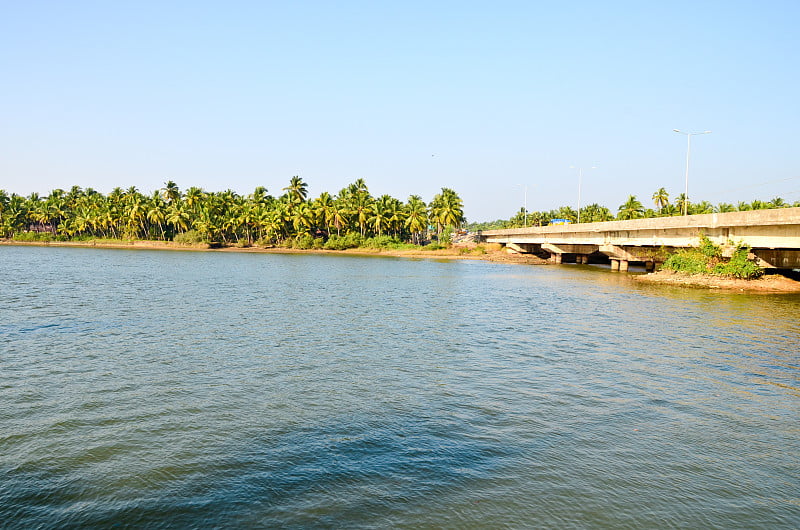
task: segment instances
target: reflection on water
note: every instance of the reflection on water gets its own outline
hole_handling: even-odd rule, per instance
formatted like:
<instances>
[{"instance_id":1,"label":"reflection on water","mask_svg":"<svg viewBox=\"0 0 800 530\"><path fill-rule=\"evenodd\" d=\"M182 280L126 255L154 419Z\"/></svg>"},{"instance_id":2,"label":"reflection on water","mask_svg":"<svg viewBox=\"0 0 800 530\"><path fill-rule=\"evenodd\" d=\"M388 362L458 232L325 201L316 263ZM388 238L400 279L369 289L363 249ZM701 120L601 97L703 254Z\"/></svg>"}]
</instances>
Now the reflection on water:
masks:
<instances>
[{"instance_id":1,"label":"reflection on water","mask_svg":"<svg viewBox=\"0 0 800 530\"><path fill-rule=\"evenodd\" d=\"M343 256L227 254L0 247L0 475L0 519L8 526L198 526L703 527L707 526L793 528L799 526L800 398L800 296L733 294L635 284L627 275L584 267L545 267Z\"/></svg>"}]
</instances>

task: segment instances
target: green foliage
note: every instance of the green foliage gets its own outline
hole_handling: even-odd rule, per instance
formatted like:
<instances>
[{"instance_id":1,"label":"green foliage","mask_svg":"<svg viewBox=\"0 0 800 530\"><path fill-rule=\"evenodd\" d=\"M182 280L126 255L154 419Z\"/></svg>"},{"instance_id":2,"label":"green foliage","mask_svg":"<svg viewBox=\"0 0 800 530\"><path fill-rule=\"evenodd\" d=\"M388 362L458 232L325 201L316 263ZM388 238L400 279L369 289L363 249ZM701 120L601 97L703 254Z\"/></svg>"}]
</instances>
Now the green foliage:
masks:
<instances>
[{"instance_id":1,"label":"green foliage","mask_svg":"<svg viewBox=\"0 0 800 530\"><path fill-rule=\"evenodd\" d=\"M393 250L410 249L416 248L416 245L404 243L395 237L383 235L384 236L377 236L364 240L360 246L363 248L378 249L389 249Z\"/></svg>"},{"instance_id":2,"label":"green foliage","mask_svg":"<svg viewBox=\"0 0 800 530\"><path fill-rule=\"evenodd\" d=\"M421 247L420 251L421 250L426 251L432 251L445 249L449 248L445 245L443 245L436 243L431 243L431 244Z\"/></svg>"},{"instance_id":3,"label":"green foliage","mask_svg":"<svg viewBox=\"0 0 800 530\"><path fill-rule=\"evenodd\" d=\"M452 236L455 231L453 227L448 225L444 228L439 236L438 240L440 245L442 245L446 248L452 241Z\"/></svg>"},{"instance_id":4,"label":"green foliage","mask_svg":"<svg viewBox=\"0 0 800 530\"><path fill-rule=\"evenodd\" d=\"M309 250L314 248L314 237L308 234L303 234L295 237L291 244L291 248L303 250Z\"/></svg>"},{"instance_id":5,"label":"green foliage","mask_svg":"<svg viewBox=\"0 0 800 530\"><path fill-rule=\"evenodd\" d=\"M709 258L720 258L722 254L722 249L718 246L713 243L707 236L701 234L700 239L700 244L698 250L704 255Z\"/></svg>"},{"instance_id":6,"label":"green foliage","mask_svg":"<svg viewBox=\"0 0 800 530\"><path fill-rule=\"evenodd\" d=\"M713 273L717 275L745 279L751 279L759 277L763 274L763 270L755 263L748 258L750 247L745 245L739 245L733 253L730 259L727 263L719 263L714 266Z\"/></svg>"},{"instance_id":7,"label":"green foliage","mask_svg":"<svg viewBox=\"0 0 800 530\"><path fill-rule=\"evenodd\" d=\"M54 237L51 233L47 232L20 232L13 234L12 238L14 241L27 242L46 242L53 241Z\"/></svg>"},{"instance_id":8,"label":"green foliage","mask_svg":"<svg viewBox=\"0 0 800 530\"><path fill-rule=\"evenodd\" d=\"M363 242L363 239L359 233L355 232L351 232L344 236L340 236L332 235L324 245L323 248L327 250L344 250L352 248L357 248L361 246Z\"/></svg>"},{"instance_id":9,"label":"green foliage","mask_svg":"<svg viewBox=\"0 0 800 530\"><path fill-rule=\"evenodd\" d=\"M662 266L663 269L671 270L693 274L709 273L709 258L704 254L695 249L682 249L669 256Z\"/></svg>"},{"instance_id":10,"label":"green foliage","mask_svg":"<svg viewBox=\"0 0 800 530\"><path fill-rule=\"evenodd\" d=\"M205 241L201 233L195 230L189 230L189 231L177 234L174 236L173 241L180 244L193 245L205 242Z\"/></svg>"},{"instance_id":11,"label":"green foliage","mask_svg":"<svg viewBox=\"0 0 800 530\"><path fill-rule=\"evenodd\" d=\"M729 260L722 259L722 249L705 236L701 236L700 247L693 249L682 249L669 256L661 268L692 274L707 274L744 279L755 279L764 273L757 264L748 258L750 247L743 245L738 245Z\"/></svg>"}]
</instances>

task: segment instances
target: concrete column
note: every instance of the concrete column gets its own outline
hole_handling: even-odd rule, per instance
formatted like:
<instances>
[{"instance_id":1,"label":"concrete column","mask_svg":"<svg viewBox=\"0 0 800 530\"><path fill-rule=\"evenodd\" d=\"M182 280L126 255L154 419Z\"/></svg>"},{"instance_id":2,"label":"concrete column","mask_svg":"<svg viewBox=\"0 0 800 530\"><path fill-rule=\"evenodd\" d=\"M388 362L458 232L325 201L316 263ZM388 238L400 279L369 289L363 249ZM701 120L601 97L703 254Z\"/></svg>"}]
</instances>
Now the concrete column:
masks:
<instances>
[{"instance_id":1,"label":"concrete column","mask_svg":"<svg viewBox=\"0 0 800 530\"><path fill-rule=\"evenodd\" d=\"M620 260L612 259L611 262L611 270L614 271L618 271L620 268Z\"/></svg>"},{"instance_id":2,"label":"concrete column","mask_svg":"<svg viewBox=\"0 0 800 530\"><path fill-rule=\"evenodd\" d=\"M553 263L557 264L561 264L562 262L562 254L558 253L555 253L551 255L551 259Z\"/></svg>"},{"instance_id":3,"label":"concrete column","mask_svg":"<svg viewBox=\"0 0 800 530\"><path fill-rule=\"evenodd\" d=\"M589 256L587 255L582 255L581 258L581 263L584 264L588 264L589 260Z\"/></svg>"},{"instance_id":4,"label":"concrete column","mask_svg":"<svg viewBox=\"0 0 800 530\"><path fill-rule=\"evenodd\" d=\"M619 270L622 272L628 271L629 262L626 260L620 260L619 263Z\"/></svg>"}]
</instances>

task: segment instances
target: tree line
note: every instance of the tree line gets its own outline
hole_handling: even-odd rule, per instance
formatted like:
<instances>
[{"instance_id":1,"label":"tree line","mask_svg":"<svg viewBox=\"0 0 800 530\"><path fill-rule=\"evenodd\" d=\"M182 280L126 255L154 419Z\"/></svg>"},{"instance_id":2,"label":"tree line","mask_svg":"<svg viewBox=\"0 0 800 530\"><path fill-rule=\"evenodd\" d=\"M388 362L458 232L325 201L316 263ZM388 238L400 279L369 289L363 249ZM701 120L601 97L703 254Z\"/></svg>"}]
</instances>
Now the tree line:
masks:
<instances>
[{"instance_id":1,"label":"tree line","mask_svg":"<svg viewBox=\"0 0 800 530\"><path fill-rule=\"evenodd\" d=\"M162 188L147 195L132 187L125 189L116 187L107 196L90 188L74 186L68 191L54 189L45 198L33 193L26 197L0 190L0 237L38 236L65 239L107 238L115 239L203 241L227 244L280 244L300 237L324 240L356 234L360 238L386 236L419 244L432 233L439 235L464 223L463 202L454 190L444 187L428 204L418 195L412 195L404 202L387 195L373 197L363 179L359 179L333 195L325 191L312 200L308 196L308 185L300 176L293 176L278 198L270 195L264 186L256 187L251 194L243 196L233 191L209 192L197 187L191 187L183 191L171 180Z\"/></svg>"},{"instance_id":2,"label":"tree line","mask_svg":"<svg viewBox=\"0 0 800 530\"><path fill-rule=\"evenodd\" d=\"M615 215L609 208L595 203L580 208L580 217L577 211L568 205L549 211L526 211L524 207L508 220L501 219L494 221L479 223L471 223L466 227L472 230L487 229L516 228L527 226L541 226L549 224L552 219L564 219L574 223L579 221L582 223L673 216L683 215L684 207L689 215L791 207L800 207L800 200L790 204L780 197L767 201L755 200L751 202L739 202L735 204L722 202L715 205L707 201L693 203L687 200L685 194L681 193L672 202L666 189L662 187L651 195L653 207L647 207L634 195L629 195L627 200L619 206Z\"/></svg>"}]
</instances>

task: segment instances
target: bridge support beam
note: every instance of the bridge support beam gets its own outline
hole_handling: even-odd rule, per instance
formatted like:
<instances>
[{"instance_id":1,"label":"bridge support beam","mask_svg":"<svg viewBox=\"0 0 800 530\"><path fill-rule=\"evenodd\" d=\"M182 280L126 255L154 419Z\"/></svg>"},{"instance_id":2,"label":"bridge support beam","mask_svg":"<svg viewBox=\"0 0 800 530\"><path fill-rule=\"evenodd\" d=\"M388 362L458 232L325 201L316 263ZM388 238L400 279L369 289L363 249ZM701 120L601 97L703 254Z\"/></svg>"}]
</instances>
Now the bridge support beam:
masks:
<instances>
[{"instance_id":1,"label":"bridge support beam","mask_svg":"<svg viewBox=\"0 0 800 530\"><path fill-rule=\"evenodd\" d=\"M620 267L620 260L616 259L611 259L611 270L614 271L619 271Z\"/></svg>"},{"instance_id":2,"label":"bridge support beam","mask_svg":"<svg viewBox=\"0 0 800 530\"><path fill-rule=\"evenodd\" d=\"M780 268L789 269L800 268L800 250L755 249L754 249L751 251L757 259L760 267L765 268Z\"/></svg>"}]
</instances>

